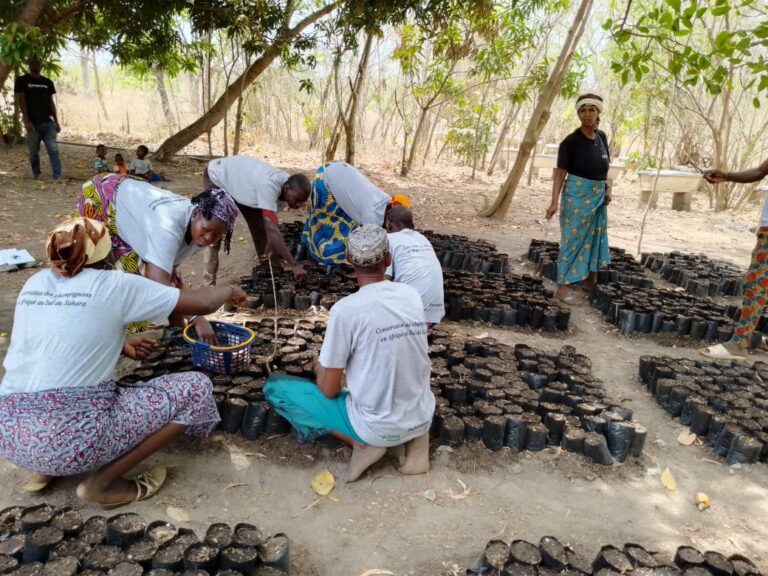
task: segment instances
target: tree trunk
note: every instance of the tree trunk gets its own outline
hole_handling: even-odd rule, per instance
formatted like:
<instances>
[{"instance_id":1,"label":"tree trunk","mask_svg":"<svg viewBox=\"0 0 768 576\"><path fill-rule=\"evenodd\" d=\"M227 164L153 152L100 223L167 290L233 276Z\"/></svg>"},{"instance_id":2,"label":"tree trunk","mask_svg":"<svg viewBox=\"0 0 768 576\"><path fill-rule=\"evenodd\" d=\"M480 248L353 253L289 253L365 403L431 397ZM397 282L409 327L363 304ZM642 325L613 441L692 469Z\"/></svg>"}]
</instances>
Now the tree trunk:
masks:
<instances>
[{"instance_id":1,"label":"tree trunk","mask_svg":"<svg viewBox=\"0 0 768 576\"><path fill-rule=\"evenodd\" d=\"M80 54L81 77L82 81L82 95L87 96L90 90L89 75L89 62L90 58L86 50L81 49Z\"/></svg>"},{"instance_id":2,"label":"tree trunk","mask_svg":"<svg viewBox=\"0 0 768 576\"><path fill-rule=\"evenodd\" d=\"M241 136L242 128L242 113L244 97L242 93L238 98L236 109L235 122L235 126L233 142L233 155L238 155L239 153Z\"/></svg>"},{"instance_id":3,"label":"tree trunk","mask_svg":"<svg viewBox=\"0 0 768 576\"><path fill-rule=\"evenodd\" d=\"M492 84L488 84L484 91L480 107L477 113L477 119L475 125L472 155L473 159L471 179L475 180L477 166L478 154L478 145L480 126L482 119L482 115L486 104L487 96Z\"/></svg>"},{"instance_id":4,"label":"tree trunk","mask_svg":"<svg viewBox=\"0 0 768 576\"><path fill-rule=\"evenodd\" d=\"M326 84L321 95L318 121L315 127L309 136L309 148L313 149L323 141L323 133L325 113L325 107L329 94L332 81L332 76L329 75L326 80Z\"/></svg>"},{"instance_id":5,"label":"tree trunk","mask_svg":"<svg viewBox=\"0 0 768 576\"><path fill-rule=\"evenodd\" d=\"M357 117L359 106L359 101L367 73L373 38L373 34L367 33L363 51L350 97L349 111L344 123L346 142L345 161L350 164L354 165L355 161L357 124Z\"/></svg>"},{"instance_id":6,"label":"tree trunk","mask_svg":"<svg viewBox=\"0 0 768 576\"><path fill-rule=\"evenodd\" d=\"M488 176L492 176L496 165L500 157L510 128L512 124L516 119L522 106L518 104L513 104L502 126L499 137L497 140L491 159L489 163L487 172Z\"/></svg>"},{"instance_id":7,"label":"tree trunk","mask_svg":"<svg viewBox=\"0 0 768 576\"><path fill-rule=\"evenodd\" d=\"M437 107L437 108L434 114L434 119L430 127L422 162L422 165L426 164L431 149L435 131L440 122L440 112L443 106L441 105Z\"/></svg>"},{"instance_id":8,"label":"tree trunk","mask_svg":"<svg viewBox=\"0 0 768 576\"><path fill-rule=\"evenodd\" d=\"M98 101L103 115L106 121L110 120L109 119L109 115L105 103L103 95L101 88L100 77L99 75L95 52L91 52L91 59L93 70L94 82Z\"/></svg>"},{"instance_id":9,"label":"tree trunk","mask_svg":"<svg viewBox=\"0 0 768 576\"><path fill-rule=\"evenodd\" d=\"M40 15L48 3L48 0L27 0L22 9L15 23L20 27L27 27L36 25ZM0 88L3 87L12 70L12 63L4 60L0 60Z\"/></svg>"},{"instance_id":10,"label":"tree trunk","mask_svg":"<svg viewBox=\"0 0 768 576\"><path fill-rule=\"evenodd\" d=\"M165 75L163 71L157 68L153 70L157 91L159 95L163 112L165 118L169 133L172 133L174 126L174 118L170 103L166 86Z\"/></svg>"},{"instance_id":11,"label":"tree trunk","mask_svg":"<svg viewBox=\"0 0 768 576\"><path fill-rule=\"evenodd\" d=\"M592 6L592 0L581 0L580 4L558 58L542 91L529 122L514 165L494 202L480 211L480 215L484 217L493 217L501 220L505 217L528 160L534 147L550 116L550 108L558 93L566 72L585 29Z\"/></svg>"},{"instance_id":12,"label":"tree trunk","mask_svg":"<svg viewBox=\"0 0 768 576\"><path fill-rule=\"evenodd\" d=\"M339 70L343 51L339 51L335 57L331 77L333 82L337 112L333 128L324 154L325 162L333 161L341 138L341 132L345 117L348 113L351 100L347 102L346 106L342 108L342 96L339 84Z\"/></svg>"},{"instance_id":13,"label":"tree trunk","mask_svg":"<svg viewBox=\"0 0 768 576\"><path fill-rule=\"evenodd\" d=\"M181 149L218 124L227 112L227 103L232 104L270 65L281 52L284 47L289 43L303 30L334 10L336 3L327 5L305 17L293 27L283 31L265 51L263 55L256 59L233 83L226 87L223 95L197 120L170 137L160 146L155 155L155 160L164 161Z\"/></svg>"},{"instance_id":14,"label":"tree trunk","mask_svg":"<svg viewBox=\"0 0 768 576\"><path fill-rule=\"evenodd\" d=\"M426 118L429 110L429 108L420 108L419 118L413 135L413 139L407 159L402 165L401 170L401 176L405 177L411 171L415 156L416 151L418 147L417 145L422 137Z\"/></svg>"}]
</instances>

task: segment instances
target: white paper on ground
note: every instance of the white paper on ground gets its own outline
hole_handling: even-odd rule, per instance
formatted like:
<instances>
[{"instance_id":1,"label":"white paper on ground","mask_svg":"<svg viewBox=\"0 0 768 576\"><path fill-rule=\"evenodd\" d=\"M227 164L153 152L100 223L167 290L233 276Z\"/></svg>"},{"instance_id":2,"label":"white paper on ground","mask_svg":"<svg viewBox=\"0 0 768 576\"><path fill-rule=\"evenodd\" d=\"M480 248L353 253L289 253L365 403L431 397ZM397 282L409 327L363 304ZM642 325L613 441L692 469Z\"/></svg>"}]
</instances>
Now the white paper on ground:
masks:
<instances>
[{"instance_id":1,"label":"white paper on ground","mask_svg":"<svg viewBox=\"0 0 768 576\"><path fill-rule=\"evenodd\" d=\"M0 266L23 266L27 264L35 263L36 259L25 249L18 249L13 248L9 249L4 249L0 250Z\"/></svg>"}]
</instances>

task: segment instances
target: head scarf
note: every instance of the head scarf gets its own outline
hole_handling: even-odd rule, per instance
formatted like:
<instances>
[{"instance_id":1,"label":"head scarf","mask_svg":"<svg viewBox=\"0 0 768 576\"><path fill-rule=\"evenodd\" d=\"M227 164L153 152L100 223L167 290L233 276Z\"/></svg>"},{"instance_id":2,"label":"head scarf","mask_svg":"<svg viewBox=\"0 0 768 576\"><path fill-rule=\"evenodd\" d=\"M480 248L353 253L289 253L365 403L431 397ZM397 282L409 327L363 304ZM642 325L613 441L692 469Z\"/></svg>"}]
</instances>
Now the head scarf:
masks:
<instances>
[{"instance_id":1,"label":"head scarf","mask_svg":"<svg viewBox=\"0 0 768 576\"><path fill-rule=\"evenodd\" d=\"M411 208L411 203L408 197L404 195L396 195L392 197L392 198L389 204L389 208L399 205L403 206L406 208Z\"/></svg>"},{"instance_id":2,"label":"head scarf","mask_svg":"<svg viewBox=\"0 0 768 576\"><path fill-rule=\"evenodd\" d=\"M389 246L387 233L382 227L374 225L364 225L353 230L349 235L347 242L347 258L350 264L354 266L369 267L379 263L384 259L389 252Z\"/></svg>"},{"instance_id":3,"label":"head scarf","mask_svg":"<svg viewBox=\"0 0 768 576\"><path fill-rule=\"evenodd\" d=\"M603 100L591 97L583 97L576 101L575 107L577 112L584 106L589 105L593 106L601 113L603 109Z\"/></svg>"},{"instance_id":4,"label":"head scarf","mask_svg":"<svg viewBox=\"0 0 768 576\"><path fill-rule=\"evenodd\" d=\"M49 233L46 244L46 251L51 269L60 276L72 277L78 274L86 265L101 261L110 254L112 247L110 236L106 226L98 221L82 217L68 220L58 225Z\"/></svg>"},{"instance_id":5,"label":"head scarf","mask_svg":"<svg viewBox=\"0 0 768 576\"><path fill-rule=\"evenodd\" d=\"M224 190L215 186L209 189L211 201L210 214L226 223L228 233L233 233L235 224L238 213L238 208L233 198Z\"/></svg>"}]
</instances>

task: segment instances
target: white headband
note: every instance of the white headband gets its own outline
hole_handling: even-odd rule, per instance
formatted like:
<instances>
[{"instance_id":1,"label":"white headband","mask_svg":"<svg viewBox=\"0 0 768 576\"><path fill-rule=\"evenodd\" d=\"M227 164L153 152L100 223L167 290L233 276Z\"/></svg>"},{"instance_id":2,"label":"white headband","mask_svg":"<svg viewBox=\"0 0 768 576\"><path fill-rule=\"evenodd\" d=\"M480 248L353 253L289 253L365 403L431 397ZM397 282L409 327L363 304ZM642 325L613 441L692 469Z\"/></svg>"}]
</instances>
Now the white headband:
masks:
<instances>
[{"instance_id":1,"label":"white headband","mask_svg":"<svg viewBox=\"0 0 768 576\"><path fill-rule=\"evenodd\" d=\"M595 98L586 97L581 99L576 102L576 107L577 113L584 105L589 105L593 106L598 109L599 112L602 112L603 108L603 102Z\"/></svg>"}]
</instances>

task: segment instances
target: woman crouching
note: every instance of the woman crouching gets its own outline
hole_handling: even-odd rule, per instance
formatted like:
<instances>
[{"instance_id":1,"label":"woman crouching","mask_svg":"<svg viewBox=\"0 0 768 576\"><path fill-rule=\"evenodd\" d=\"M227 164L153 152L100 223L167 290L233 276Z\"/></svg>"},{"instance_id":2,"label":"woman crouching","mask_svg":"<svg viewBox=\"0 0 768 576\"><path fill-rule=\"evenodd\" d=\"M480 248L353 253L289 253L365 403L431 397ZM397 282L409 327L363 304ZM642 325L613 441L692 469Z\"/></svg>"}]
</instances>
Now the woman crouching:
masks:
<instances>
[{"instance_id":1,"label":"woman crouching","mask_svg":"<svg viewBox=\"0 0 768 576\"><path fill-rule=\"evenodd\" d=\"M76 490L81 498L112 507L152 497L165 481L165 468L154 468L129 481L121 476L180 435L207 436L219 420L212 394L212 384L205 375L193 372L171 374L129 385L117 384L111 378L121 353L133 359L143 359L154 350L154 341L141 336L125 337L127 324L149 318L160 322L173 314L209 314L226 302L241 304L246 296L239 288L217 287L182 291L133 274L109 270L112 245L108 231L101 222L79 217L57 226L48 236L46 248L50 269L36 273L25 284L17 300L10 346L4 364L6 374L0 386L0 457L37 474L31 487L42 488L54 477L93 472Z\"/></svg>"}]
</instances>

